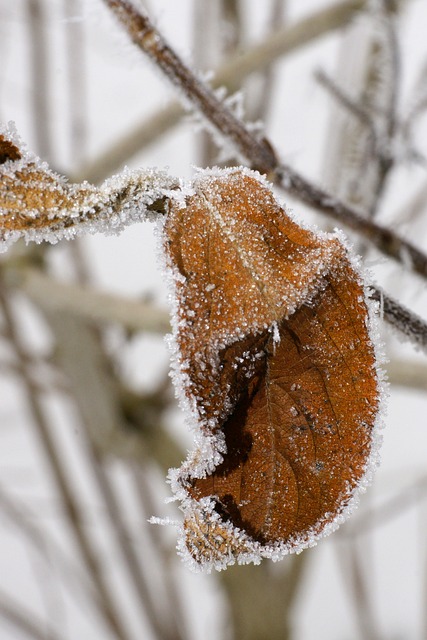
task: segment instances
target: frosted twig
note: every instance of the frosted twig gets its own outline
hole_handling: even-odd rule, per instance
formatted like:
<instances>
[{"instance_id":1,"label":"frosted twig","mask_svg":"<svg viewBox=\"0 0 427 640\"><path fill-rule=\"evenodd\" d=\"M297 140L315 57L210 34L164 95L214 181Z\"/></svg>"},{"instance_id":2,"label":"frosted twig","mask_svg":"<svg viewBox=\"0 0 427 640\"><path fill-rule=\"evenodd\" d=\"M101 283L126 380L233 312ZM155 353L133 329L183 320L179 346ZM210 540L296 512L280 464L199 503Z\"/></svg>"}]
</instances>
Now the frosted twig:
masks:
<instances>
[{"instance_id":1,"label":"frosted twig","mask_svg":"<svg viewBox=\"0 0 427 640\"><path fill-rule=\"evenodd\" d=\"M179 182L163 171L152 170L138 171L126 170L104 182L99 188L86 182L75 184L70 183L62 176L50 170L47 165L28 151L17 136L12 123L7 126L0 126L0 248L6 249L7 245L22 237L27 241L40 242L44 240L54 243L63 238L70 239L83 232L92 233L100 231L117 234L125 225L164 213L166 205L171 196L171 190L178 188Z\"/></svg>"},{"instance_id":2,"label":"frosted twig","mask_svg":"<svg viewBox=\"0 0 427 640\"><path fill-rule=\"evenodd\" d=\"M412 244L391 230L366 217L359 211L346 205L321 188L315 185L287 166L282 164L275 170L273 175L288 192L305 204L318 210L365 237L381 252L406 266L410 265L415 273L427 278L427 255Z\"/></svg>"},{"instance_id":3,"label":"frosted twig","mask_svg":"<svg viewBox=\"0 0 427 640\"><path fill-rule=\"evenodd\" d=\"M412 342L425 350L427 349L427 322L413 312L404 307L401 303L397 301L378 288L372 288L371 298L382 304L383 316L385 320L405 336Z\"/></svg>"},{"instance_id":4,"label":"frosted twig","mask_svg":"<svg viewBox=\"0 0 427 640\"><path fill-rule=\"evenodd\" d=\"M343 27L367 4L364 0L346 0L315 12L292 25L281 28L253 47L232 57L217 69L210 84L214 88L225 87L231 91L237 90L246 77L255 72L262 71L270 66L275 60L292 53L321 36ZM77 183L85 179L91 182L98 183L122 167L132 157L146 147L155 142L171 128L176 125L185 114L185 110L179 102L172 102L165 107L158 110L124 136L105 149L92 161L79 168L77 174L72 177Z\"/></svg>"},{"instance_id":5,"label":"frosted twig","mask_svg":"<svg viewBox=\"0 0 427 640\"><path fill-rule=\"evenodd\" d=\"M133 42L139 46L165 74L169 80L183 95L184 99L190 100L226 140L231 140L235 146L245 157L250 158L256 168L264 173L268 173L276 164L274 153L270 145L264 140L258 140L244 127L236 116L228 109L223 107L221 102L205 83L195 76L176 54L152 24L146 14L137 10L128 0L104 0L126 29Z\"/></svg>"},{"instance_id":6,"label":"frosted twig","mask_svg":"<svg viewBox=\"0 0 427 640\"><path fill-rule=\"evenodd\" d=\"M377 133L371 116L364 106L364 105L354 100L348 95L322 70L318 70L315 74L315 78L337 101L341 105L355 117L369 132L369 138L371 150L373 156L377 148Z\"/></svg>"},{"instance_id":7,"label":"frosted twig","mask_svg":"<svg viewBox=\"0 0 427 640\"><path fill-rule=\"evenodd\" d=\"M382 252L405 265L410 264L413 271L427 278L427 255L389 229L382 226L367 218L363 214L339 201L326 191L314 185L287 165L279 162L270 143L266 139L258 140L252 133L213 93L178 57L152 24L146 14L138 11L126 0L103 0L117 16L127 30L132 39L153 61L165 74L171 82L183 92L186 100L190 100L225 138L232 141L238 150L255 168L280 184L284 189L309 206L313 207L366 237L373 244Z\"/></svg>"}]
</instances>

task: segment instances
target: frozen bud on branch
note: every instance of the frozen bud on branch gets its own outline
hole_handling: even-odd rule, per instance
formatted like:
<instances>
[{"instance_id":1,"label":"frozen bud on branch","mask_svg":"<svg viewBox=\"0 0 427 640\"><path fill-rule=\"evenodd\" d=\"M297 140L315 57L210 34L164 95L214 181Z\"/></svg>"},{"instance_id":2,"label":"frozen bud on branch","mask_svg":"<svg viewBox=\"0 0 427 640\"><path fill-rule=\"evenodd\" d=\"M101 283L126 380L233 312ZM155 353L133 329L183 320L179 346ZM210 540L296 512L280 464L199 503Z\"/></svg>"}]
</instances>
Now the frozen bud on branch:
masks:
<instances>
[{"instance_id":1,"label":"frozen bud on branch","mask_svg":"<svg viewBox=\"0 0 427 640\"><path fill-rule=\"evenodd\" d=\"M181 500L185 518L179 548L195 567L220 569L234 562L258 562L263 557L278 558L311 545L321 536L335 529L353 505L376 459L374 436L379 406L379 386L374 347L370 335L367 301L363 284L342 242L334 235L316 234L298 226L276 202L269 187L255 173L239 169L200 173L194 183L194 195L188 197L185 209L173 205L164 226L164 244L175 289L176 304L174 322L176 380L196 428L196 449L180 469L171 474L173 489Z\"/></svg>"}]
</instances>

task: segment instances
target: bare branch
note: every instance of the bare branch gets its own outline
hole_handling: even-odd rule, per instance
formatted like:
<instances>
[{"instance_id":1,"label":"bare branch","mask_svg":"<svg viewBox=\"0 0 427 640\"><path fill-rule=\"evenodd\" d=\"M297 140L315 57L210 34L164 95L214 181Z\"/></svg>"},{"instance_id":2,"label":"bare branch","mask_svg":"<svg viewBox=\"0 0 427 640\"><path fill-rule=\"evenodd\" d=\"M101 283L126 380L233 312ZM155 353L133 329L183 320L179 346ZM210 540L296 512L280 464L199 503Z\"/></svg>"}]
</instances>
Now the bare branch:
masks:
<instances>
[{"instance_id":1,"label":"bare branch","mask_svg":"<svg viewBox=\"0 0 427 640\"><path fill-rule=\"evenodd\" d=\"M427 349L427 322L406 308L397 301L378 288L374 288L370 297L380 303L382 312L384 319L413 343L424 349Z\"/></svg>"}]
</instances>

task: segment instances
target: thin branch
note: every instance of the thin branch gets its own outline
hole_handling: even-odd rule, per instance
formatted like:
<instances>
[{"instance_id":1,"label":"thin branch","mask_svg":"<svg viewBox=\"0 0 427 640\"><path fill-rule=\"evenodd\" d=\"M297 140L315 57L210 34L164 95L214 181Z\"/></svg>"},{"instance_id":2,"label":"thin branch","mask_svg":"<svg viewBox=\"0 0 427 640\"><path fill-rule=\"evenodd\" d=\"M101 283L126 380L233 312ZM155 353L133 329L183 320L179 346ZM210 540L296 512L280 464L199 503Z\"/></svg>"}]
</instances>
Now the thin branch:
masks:
<instances>
[{"instance_id":1,"label":"thin branch","mask_svg":"<svg viewBox=\"0 0 427 640\"><path fill-rule=\"evenodd\" d=\"M371 295L372 299L380 303L381 308L381 312L385 320L417 346L427 350L427 322L413 312L404 307L403 305L385 293L379 288L373 288Z\"/></svg>"},{"instance_id":2,"label":"thin branch","mask_svg":"<svg viewBox=\"0 0 427 640\"><path fill-rule=\"evenodd\" d=\"M248 128L215 96L213 92L186 67L152 24L146 14L140 13L126 0L104 0L127 30L134 43L142 49L165 74L168 78L206 117L225 138L232 141L243 156L247 158L253 166L278 182L286 190L300 200L334 218L365 236L369 240L381 251L405 265L409 265L415 272L427 277L427 256L411 244L387 228L381 226L339 201L322 189L312 184L288 166L279 163L272 147L266 139L258 140ZM427 324L395 301L376 290L376 299L382 298L385 319L421 346L427 346Z\"/></svg>"},{"instance_id":3,"label":"thin branch","mask_svg":"<svg viewBox=\"0 0 427 640\"><path fill-rule=\"evenodd\" d=\"M318 11L292 25L281 28L245 52L233 56L216 70L211 83L212 88L226 87L231 92L236 91L250 74L264 70L281 57L291 54L320 37L343 27L350 22L353 17L367 5L364 0L346 0L329 7ZM100 182L119 169L134 156L144 148L155 142L177 124L185 114L185 110L179 102L172 102L162 109L158 109L140 124L100 153L93 161L81 167L73 179L76 183L85 180L96 183Z\"/></svg>"}]
</instances>

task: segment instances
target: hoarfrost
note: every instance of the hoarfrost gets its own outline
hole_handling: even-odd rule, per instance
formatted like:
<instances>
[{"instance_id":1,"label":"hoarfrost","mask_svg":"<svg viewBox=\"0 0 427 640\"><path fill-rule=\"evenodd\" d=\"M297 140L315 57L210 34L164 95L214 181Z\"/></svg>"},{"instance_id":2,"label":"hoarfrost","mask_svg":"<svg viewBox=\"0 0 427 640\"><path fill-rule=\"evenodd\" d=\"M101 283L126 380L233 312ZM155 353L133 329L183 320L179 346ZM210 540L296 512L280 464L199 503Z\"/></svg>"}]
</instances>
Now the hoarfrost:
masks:
<instances>
[{"instance_id":1,"label":"hoarfrost","mask_svg":"<svg viewBox=\"0 0 427 640\"><path fill-rule=\"evenodd\" d=\"M0 127L0 145L11 145L19 153L7 157L0 165L0 221L1 227L0 250L4 250L21 236L25 241L39 243L43 241L54 243L62 239L71 239L81 233L102 233L116 234L129 224L164 213L165 206L179 186L179 182L165 172L152 169L132 171L128 169L104 182L99 188L85 182L78 184L71 184L62 176L50 170L47 164L28 151L20 139L13 124Z\"/></svg>"}]
</instances>

